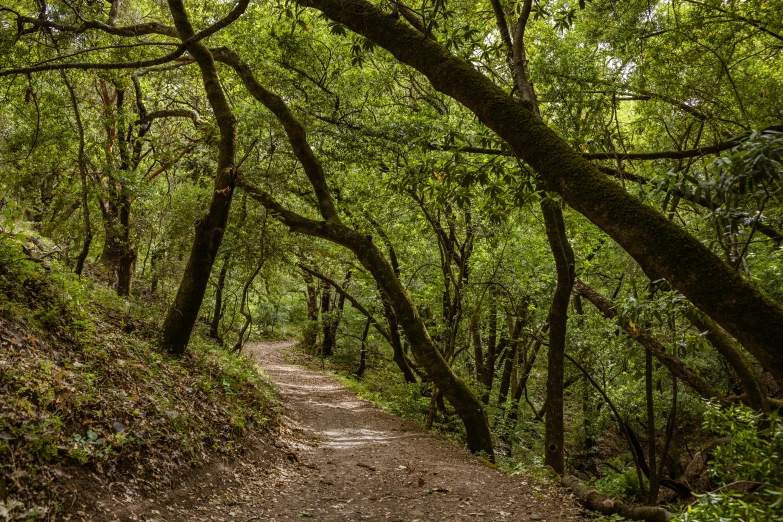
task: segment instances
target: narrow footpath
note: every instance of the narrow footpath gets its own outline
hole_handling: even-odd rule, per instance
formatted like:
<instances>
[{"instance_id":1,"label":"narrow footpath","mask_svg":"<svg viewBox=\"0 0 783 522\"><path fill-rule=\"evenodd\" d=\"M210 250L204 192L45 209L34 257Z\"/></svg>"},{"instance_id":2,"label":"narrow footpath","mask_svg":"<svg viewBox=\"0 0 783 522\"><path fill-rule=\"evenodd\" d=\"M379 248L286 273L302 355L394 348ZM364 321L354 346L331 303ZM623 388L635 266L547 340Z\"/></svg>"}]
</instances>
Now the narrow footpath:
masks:
<instances>
[{"instance_id":1,"label":"narrow footpath","mask_svg":"<svg viewBox=\"0 0 783 522\"><path fill-rule=\"evenodd\" d=\"M282 435L274 447L261 448L240 462L196 475L180 488L160 499L135 504L123 510L122 520L167 521L274 521L311 519L319 521L350 521L375 520L407 522L450 521L543 521L586 520L577 504L560 489L541 485L535 479L521 475L511 476L493 469L461 447L439 439L410 422L391 415L354 395L331 376L288 363L285 354L292 343L255 343L245 348L278 386L284 408Z\"/></svg>"}]
</instances>

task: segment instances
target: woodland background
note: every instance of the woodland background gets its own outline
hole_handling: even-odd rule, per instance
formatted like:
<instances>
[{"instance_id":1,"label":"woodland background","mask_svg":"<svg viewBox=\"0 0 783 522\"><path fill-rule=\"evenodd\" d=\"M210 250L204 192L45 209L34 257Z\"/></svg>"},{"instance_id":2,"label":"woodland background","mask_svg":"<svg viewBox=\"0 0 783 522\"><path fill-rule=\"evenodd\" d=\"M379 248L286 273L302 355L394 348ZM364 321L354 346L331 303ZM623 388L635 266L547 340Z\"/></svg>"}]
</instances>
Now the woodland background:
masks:
<instances>
[{"instance_id":1,"label":"woodland background","mask_svg":"<svg viewBox=\"0 0 783 522\"><path fill-rule=\"evenodd\" d=\"M64 388L84 393L94 384L69 353L100 375L120 360L153 358L182 387L214 364L229 377L202 390L207 404L234 403L233 413L186 420L233 440L263 424L268 390L238 353L249 339L301 337L301 349L325 361L359 391L393 411L443 431L504 469L575 476L609 497L682 511L682 520L783 520L782 427L776 412L783 404L783 201L781 195L783 140L782 4L773 0L570 1L332 0L209 2L4 1L0 5L0 213L0 274L5 340L0 382L8 392L0 419L0 452L21 452L32 466L59 460L95 465L154 450L144 437L117 440L140 417L126 411L121 430L93 412L104 396L58 407ZM8 478L0 491L5 518L53 513L34 492L41 470L28 479ZM128 373L123 380L151 383L155 376ZM175 391L159 391L161 402L182 400ZM659 516L660 510L641 510L625 516Z\"/></svg>"}]
</instances>

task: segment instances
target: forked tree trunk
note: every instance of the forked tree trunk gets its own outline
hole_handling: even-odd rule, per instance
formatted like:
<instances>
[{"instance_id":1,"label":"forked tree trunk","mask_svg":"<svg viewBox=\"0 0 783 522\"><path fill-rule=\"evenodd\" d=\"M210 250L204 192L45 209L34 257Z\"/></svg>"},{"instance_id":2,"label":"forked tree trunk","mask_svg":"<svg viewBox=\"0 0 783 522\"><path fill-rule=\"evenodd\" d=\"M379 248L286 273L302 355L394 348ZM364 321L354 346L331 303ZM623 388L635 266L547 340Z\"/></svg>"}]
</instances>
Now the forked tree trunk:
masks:
<instances>
[{"instance_id":1,"label":"forked tree trunk","mask_svg":"<svg viewBox=\"0 0 783 522\"><path fill-rule=\"evenodd\" d=\"M194 240L189 258L175 298L168 311L163 327L161 345L174 356L183 354L188 343L205 293L214 262L224 235L236 180L235 164L236 148L236 119L223 92L212 55L206 46L199 42L188 46L188 50L199 66L209 103L214 113L220 132L219 148L214 186L207 213L196 221ZM184 41L194 36L194 31L181 0L169 0L168 4L180 39Z\"/></svg>"},{"instance_id":2,"label":"forked tree trunk","mask_svg":"<svg viewBox=\"0 0 783 522\"><path fill-rule=\"evenodd\" d=\"M244 316L245 321L238 335L238 339L233 348L233 352L240 352L243 346L250 334L248 330L252 325L253 319L248 301L249 297L249 293L252 285L266 261L267 257L266 250L266 236L268 212L265 211L262 225L260 250L258 263L243 287L241 299L240 313Z\"/></svg>"}]
</instances>

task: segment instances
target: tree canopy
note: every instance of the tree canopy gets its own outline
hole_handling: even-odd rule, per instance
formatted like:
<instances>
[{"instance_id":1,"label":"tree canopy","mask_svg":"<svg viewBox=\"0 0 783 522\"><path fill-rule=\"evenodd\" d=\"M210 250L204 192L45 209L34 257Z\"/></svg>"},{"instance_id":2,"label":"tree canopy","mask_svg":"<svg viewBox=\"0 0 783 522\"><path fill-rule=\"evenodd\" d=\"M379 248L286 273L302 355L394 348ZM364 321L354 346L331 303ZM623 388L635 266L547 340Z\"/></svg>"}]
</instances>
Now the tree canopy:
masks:
<instances>
[{"instance_id":1,"label":"tree canopy","mask_svg":"<svg viewBox=\"0 0 783 522\"><path fill-rule=\"evenodd\" d=\"M783 68L783 2L767 1L453 0L285 0L254 2L3 0L0 6L0 178L4 223L27 220L75 273L99 277L124 297L165 303L168 311L160 326L160 345L174 356L184 354L196 322L210 323L210 335L230 350L285 324L300 335L302 348L352 370L401 411L464 437L470 450L491 460L539 458L554 471L594 479L602 492L655 504L711 489L703 468L688 467L693 447L706 447L736 414L756 422L783 406ZM724 461L721 479L764 483L742 493L769 505L783 486L754 469L729 471ZM710 509L738 509L729 496L687 516L708 519ZM752 459L750 446L735 446L740 458ZM764 449L781 442L761 433Z\"/></svg>"}]
</instances>

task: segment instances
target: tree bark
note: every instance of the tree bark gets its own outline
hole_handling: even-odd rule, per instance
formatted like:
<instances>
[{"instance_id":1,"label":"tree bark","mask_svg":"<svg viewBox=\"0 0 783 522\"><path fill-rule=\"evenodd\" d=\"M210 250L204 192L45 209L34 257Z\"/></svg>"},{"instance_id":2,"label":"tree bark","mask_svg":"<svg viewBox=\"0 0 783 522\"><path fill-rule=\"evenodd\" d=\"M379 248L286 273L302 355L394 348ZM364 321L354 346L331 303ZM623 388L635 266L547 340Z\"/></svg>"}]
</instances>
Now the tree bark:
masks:
<instances>
[{"instance_id":1,"label":"tree bark","mask_svg":"<svg viewBox=\"0 0 783 522\"><path fill-rule=\"evenodd\" d=\"M210 326L209 335L212 338L217 340L222 344L223 341L219 332L219 327L223 312L223 293L231 256L230 255L226 255L221 266L217 282L215 294L215 304L213 316Z\"/></svg>"},{"instance_id":2,"label":"tree bark","mask_svg":"<svg viewBox=\"0 0 783 522\"><path fill-rule=\"evenodd\" d=\"M486 354L482 366L482 372L480 381L484 388L481 399L484 404L488 404L494 381L495 373L495 364L497 341L497 300L496 291L492 288L490 297L491 301L489 309L489 320L487 338L487 347Z\"/></svg>"},{"instance_id":3,"label":"tree bark","mask_svg":"<svg viewBox=\"0 0 783 522\"><path fill-rule=\"evenodd\" d=\"M689 308L686 312L685 316L691 324L704 334L708 342L720 353L736 374L744 394L744 399L750 407L768 413L770 408L765 391L758 374L752 363L744 354L741 347L721 328L713 321L695 308Z\"/></svg>"},{"instance_id":4,"label":"tree bark","mask_svg":"<svg viewBox=\"0 0 783 522\"><path fill-rule=\"evenodd\" d=\"M777 378L783 380L783 307L738 274L697 239L627 192L583 158L543 122L485 76L471 63L452 55L437 42L428 38L365 0L297 0L301 5L318 9L332 20L341 23L387 50L401 62L411 66L426 76L435 89L455 99L475 114L480 121L508 143L515 156L526 162L543 178L549 189L558 192L569 206L582 214L611 237L635 259L647 274L660 274L691 301L735 337Z\"/></svg>"},{"instance_id":5,"label":"tree bark","mask_svg":"<svg viewBox=\"0 0 783 522\"><path fill-rule=\"evenodd\" d=\"M72 107L74 111L75 118L79 140L78 158L77 159L81 183L81 205L83 210L84 238L81 251L78 256L75 264L74 273L79 277L81 276L86 259L88 255L93 236L89 212L88 197L87 166L85 152L85 134L77 99L74 89L65 72L61 70L61 75L64 82L69 93Z\"/></svg>"},{"instance_id":6,"label":"tree bark","mask_svg":"<svg viewBox=\"0 0 783 522\"><path fill-rule=\"evenodd\" d=\"M336 297L336 306L332 312L330 324L330 337L334 348L335 345L337 332L343 313L345 301L345 294L338 294ZM351 270L349 269L346 274L341 287L345 288L349 282L351 277Z\"/></svg>"},{"instance_id":7,"label":"tree bark","mask_svg":"<svg viewBox=\"0 0 783 522\"><path fill-rule=\"evenodd\" d=\"M332 298L331 288L328 283L324 282L321 289L321 297L320 310L322 337L321 348L320 352L322 357L328 357L332 355L333 342L331 326L332 320L331 304Z\"/></svg>"},{"instance_id":8,"label":"tree bark","mask_svg":"<svg viewBox=\"0 0 783 522\"><path fill-rule=\"evenodd\" d=\"M573 475L567 475L562 478L561 483L564 487L570 488L576 498L584 507L607 516L616 515L632 520L639 520L647 522L667 522L673 518L672 514L663 508L652 506L630 506L611 499L601 494L594 488L587 487Z\"/></svg>"},{"instance_id":9,"label":"tree bark","mask_svg":"<svg viewBox=\"0 0 783 522\"><path fill-rule=\"evenodd\" d=\"M548 198L541 201L541 207L545 223L547 238L555 260L557 275L557 283L548 316L549 334L545 437L545 464L550 465L556 473L563 475L565 468L563 398L564 357L568 309L575 276L574 256L566 234L562 211L556 201Z\"/></svg>"},{"instance_id":10,"label":"tree bark","mask_svg":"<svg viewBox=\"0 0 783 522\"><path fill-rule=\"evenodd\" d=\"M361 342L360 361L358 369L355 373L356 377L362 379L366 368L367 339L371 322L369 318L366 321L365 327L362 335Z\"/></svg>"},{"instance_id":11,"label":"tree bark","mask_svg":"<svg viewBox=\"0 0 783 522\"><path fill-rule=\"evenodd\" d=\"M516 340L512 340L510 343L509 353L507 354L503 368L499 390L497 403L498 407L502 408L506 402L512 378L512 372L516 363L516 358L517 344Z\"/></svg>"},{"instance_id":12,"label":"tree bark","mask_svg":"<svg viewBox=\"0 0 783 522\"><path fill-rule=\"evenodd\" d=\"M423 366L432 380L455 409L465 426L468 446L471 451L485 453L489 459L494 460L494 447L487 417L482 404L469 389L453 372L433 341L413 301L395 273L393 268L369 235L365 235L343 224L336 210L322 166L310 147L303 127L290 111L282 99L259 84L246 64L242 63L238 56L230 50L223 49L220 55L237 73L250 93L260 102L273 112L285 129L295 155L301 163L313 189L323 220L313 220L295 213L278 203L271 195L242 178L241 183L251 196L268 209L292 231L328 240L351 250L362 265L373 277L388 300L409 342L416 361Z\"/></svg>"},{"instance_id":13,"label":"tree bark","mask_svg":"<svg viewBox=\"0 0 783 522\"><path fill-rule=\"evenodd\" d=\"M130 228L131 196L120 186L120 194L112 194L101 207L105 235L104 246L99 260L112 274L116 280L116 291L119 296L129 296L130 294L135 263L137 255L131 245Z\"/></svg>"},{"instance_id":14,"label":"tree bark","mask_svg":"<svg viewBox=\"0 0 783 522\"><path fill-rule=\"evenodd\" d=\"M174 355L184 354L205 293L211 271L224 234L236 181L235 163L237 122L222 88L212 55L204 44L197 42L187 46L188 50L199 66L208 100L215 116L220 133L219 148L213 193L207 213L198 220L195 227L195 236L190 255L175 298L169 309L163 325L161 346ZM180 39L184 42L195 35L194 31L181 0L169 0L168 4Z\"/></svg>"},{"instance_id":15,"label":"tree bark","mask_svg":"<svg viewBox=\"0 0 783 522\"><path fill-rule=\"evenodd\" d=\"M519 412L519 406L522 396L526 389L527 382L531 373L541 346L543 344L541 340L537 339L526 361L520 377L519 381L516 385L515 391L512 396L512 400L507 413L507 425L511 428L516 422Z\"/></svg>"},{"instance_id":16,"label":"tree bark","mask_svg":"<svg viewBox=\"0 0 783 522\"><path fill-rule=\"evenodd\" d=\"M648 504L655 505L658 503L659 481L656 459L656 441L655 418L654 400L653 391L653 360L652 355L649 351L645 350L645 392L647 415L648 458L649 468L649 487Z\"/></svg>"},{"instance_id":17,"label":"tree bark","mask_svg":"<svg viewBox=\"0 0 783 522\"><path fill-rule=\"evenodd\" d=\"M669 369L670 372L689 386L703 398L708 400L715 399L724 404L730 403L721 392L705 379L690 368L681 360L674 355L666 352L665 347L656 340L649 331L631 323L627 318L621 318L620 321L624 334L632 338L640 344L665 366ZM575 291L590 302L608 319L613 319L618 315L613 303L605 297L599 294L581 280L577 280L574 287Z\"/></svg>"},{"instance_id":18,"label":"tree bark","mask_svg":"<svg viewBox=\"0 0 783 522\"><path fill-rule=\"evenodd\" d=\"M307 312L308 323L305 329L303 341L305 348L310 352L314 352L316 347L317 337L318 311L318 290L311 273L306 268L302 267L304 274L304 278L306 286Z\"/></svg>"},{"instance_id":19,"label":"tree bark","mask_svg":"<svg viewBox=\"0 0 783 522\"><path fill-rule=\"evenodd\" d=\"M248 299L250 288L253 282L263 266L266 260L263 245L259 261L256 267L244 285L241 299L240 312L245 319L244 323L238 334L237 342L235 344L233 348L233 352L240 352L246 339L246 335L248 329L252 323L252 315L250 312L248 304Z\"/></svg>"},{"instance_id":20,"label":"tree bark","mask_svg":"<svg viewBox=\"0 0 783 522\"><path fill-rule=\"evenodd\" d=\"M469 320L469 327L474 351L475 371L475 379L480 382L484 372L484 360L482 343L480 330L478 324L478 319L479 309L477 309L471 316Z\"/></svg>"},{"instance_id":21,"label":"tree bark","mask_svg":"<svg viewBox=\"0 0 783 522\"><path fill-rule=\"evenodd\" d=\"M406 383L416 383L417 379L406 358L403 350L401 337L399 331L399 322L395 313L391 305L384 295L382 295L382 302L384 311L384 315L388 324L389 340L393 353L393 360L403 374Z\"/></svg>"}]
</instances>

